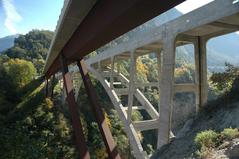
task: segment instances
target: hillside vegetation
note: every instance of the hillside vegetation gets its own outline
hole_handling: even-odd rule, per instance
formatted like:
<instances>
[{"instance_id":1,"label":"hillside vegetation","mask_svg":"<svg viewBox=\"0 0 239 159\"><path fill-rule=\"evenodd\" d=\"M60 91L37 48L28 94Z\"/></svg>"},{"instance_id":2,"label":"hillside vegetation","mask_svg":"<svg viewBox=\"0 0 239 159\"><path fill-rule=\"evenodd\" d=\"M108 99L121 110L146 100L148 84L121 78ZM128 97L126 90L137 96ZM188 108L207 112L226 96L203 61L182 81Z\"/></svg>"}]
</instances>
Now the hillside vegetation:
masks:
<instances>
[{"instance_id":1,"label":"hillside vegetation","mask_svg":"<svg viewBox=\"0 0 239 159\"><path fill-rule=\"evenodd\" d=\"M0 128L0 142L2 143L0 151L0 159L18 159L63 158L77 158L72 138L72 131L68 120L65 116L53 103L50 99L45 98L44 79L40 77L38 77L43 66L47 51L49 47L52 34L52 32L46 31L33 31L26 35L21 35L16 39L13 47L5 51L0 57ZM42 64L37 63L42 60Z\"/></svg>"},{"instance_id":2,"label":"hillside vegetation","mask_svg":"<svg viewBox=\"0 0 239 159\"><path fill-rule=\"evenodd\" d=\"M156 152L152 158L168 159L175 158L181 159L184 158L200 158L207 159L230 158L239 158L239 134L238 130L239 126L239 120L238 116L239 110L239 68L231 65L227 64L227 68L225 72L219 73L214 73L211 78L211 81L215 88L217 92L220 92L219 98L211 101L206 105L204 107L196 117L189 119L181 130L179 130L178 136L174 139L168 144L164 146L157 152Z\"/></svg>"}]
</instances>

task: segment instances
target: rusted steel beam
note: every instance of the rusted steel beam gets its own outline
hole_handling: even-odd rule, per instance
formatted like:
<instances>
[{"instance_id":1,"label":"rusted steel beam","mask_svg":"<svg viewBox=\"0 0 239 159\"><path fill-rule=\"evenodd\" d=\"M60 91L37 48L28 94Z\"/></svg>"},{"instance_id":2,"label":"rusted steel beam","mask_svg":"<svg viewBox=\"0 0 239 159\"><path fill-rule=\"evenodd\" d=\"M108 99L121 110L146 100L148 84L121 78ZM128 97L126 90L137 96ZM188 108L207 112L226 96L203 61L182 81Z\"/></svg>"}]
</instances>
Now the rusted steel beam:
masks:
<instances>
[{"instance_id":1,"label":"rusted steel beam","mask_svg":"<svg viewBox=\"0 0 239 159\"><path fill-rule=\"evenodd\" d=\"M101 109L99 105L98 99L96 94L89 76L87 68L85 62L84 64L84 60L80 60L82 61L77 61L77 64L79 68L82 78L90 103L94 113L104 142L106 147L109 159L119 159L121 158L116 148L116 145L113 139L113 137L110 131L110 129L108 125L102 110Z\"/></svg>"},{"instance_id":2,"label":"rusted steel beam","mask_svg":"<svg viewBox=\"0 0 239 159\"><path fill-rule=\"evenodd\" d=\"M45 96L48 97L48 86L49 88L48 80L49 79L45 78Z\"/></svg>"},{"instance_id":3,"label":"rusted steel beam","mask_svg":"<svg viewBox=\"0 0 239 159\"><path fill-rule=\"evenodd\" d=\"M53 74L51 84L51 98L52 100L54 96L54 92L55 80L55 74Z\"/></svg>"},{"instance_id":4,"label":"rusted steel beam","mask_svg":"<svg viewBox=\"0 0 239 159\"><path fill-rule=\"evenodd\" d=\"M73 129L74 131L76 142L76 147L80 154L80 158L83 159L90 159L90 155L85 141L82 124L81 123L77 108L77 103L76 103L73 91L73 85L72 81L68 68L66 60L62 54L61 56L61 62L63 77L64 84L66 91L67 96L66 100L67 100L71 116Z\"/></svg>"}]
</instances>

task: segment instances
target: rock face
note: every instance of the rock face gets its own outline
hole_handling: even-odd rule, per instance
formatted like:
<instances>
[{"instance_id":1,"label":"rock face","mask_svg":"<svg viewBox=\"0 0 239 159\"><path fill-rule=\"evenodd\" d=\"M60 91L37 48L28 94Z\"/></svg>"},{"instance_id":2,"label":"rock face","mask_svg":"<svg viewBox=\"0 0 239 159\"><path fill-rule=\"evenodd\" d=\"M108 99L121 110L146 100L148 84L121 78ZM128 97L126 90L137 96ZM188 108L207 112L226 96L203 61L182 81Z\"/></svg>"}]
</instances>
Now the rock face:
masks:
<instances>
[{"instance_id":1,"label":"rock face","mask_svg":"<svg viewBox=\"0 0 239 159\"><path fill-rule=\"evenodd\" d=\"M239 138L235 138L237 139L234 139L230 142L227 141L225 142L217 149L212 152L212 156L209 157L212 159L238 159L239 157Z\"/></svg>"},{"instance_id":2,"label":"rock face","mask_svg":"<svg viewBox=\"0 0 239 159\"><path fill-rule=\"evenodd\" d=\"M188 119L193 117L194 116L196 112L195 97L192 93L182 93L175 95L174 100L172 116L172 130L174 134L177 134L179 129L185 125L185 123Z\"/></svg>"},{"instance_id":3,"label":"rock face","mask_svg":"<svg viewBox=\"0 0 239 159\"><path fill-rule=\"evenodd\" d=\"M237 138L236 140L235 138L232 142L230 146L226 151L227 156L231 159L238 159L239 157L239 139Z\"/></svg>"},{"instance_id":4,"label":"rock face","mask_svg":"<svg viewBox=\"0 0 239 159\"><path fill-rule=\"evenodd\" d=\"M199 132L211 129L217 131L221 131L225 128L239 128L239 102L233 103L227 105L220 106L219 104L217 109L210 112L199 114L197 118L193 120L188 120L182 129L176 134L176 138L168 144L164 146L150 158L155 159L186 159L197 158L194 153L196 152L197 148L194 142L196 136ZM239 159L238 152L239 154L239 139L235 139L228 144L222 145L220 148L216 149L212 156L210 158L218 159L222 158Z\"/></svg>"},{"instance_id":5,"label":"rock face","mask_svg":"<svg viewBox=\"0 0 239 159\"><path fill-rule=\"evenodd\" d=\"M176 135L176 138L179 138L177 139L185 137L187 133L191 130L191 127L193 123L193 119L188 119L190 120L186 121L182 129L180 129Z\"/></svg>"}]
</instances>

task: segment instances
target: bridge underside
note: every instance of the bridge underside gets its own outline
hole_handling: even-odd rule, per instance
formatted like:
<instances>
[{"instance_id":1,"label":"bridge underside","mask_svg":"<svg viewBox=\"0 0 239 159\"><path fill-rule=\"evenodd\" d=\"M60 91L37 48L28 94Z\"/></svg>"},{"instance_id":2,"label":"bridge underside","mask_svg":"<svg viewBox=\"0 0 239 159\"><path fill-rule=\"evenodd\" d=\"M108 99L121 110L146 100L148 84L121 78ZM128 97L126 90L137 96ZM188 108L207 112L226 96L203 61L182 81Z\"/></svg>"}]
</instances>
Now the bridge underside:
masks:
<instances>
[{"instance_id":1,"label":"bridge underside","mask_svg":"<svg viewBox=\"0 0 239 159\"><path fill-rule=\"evenodd\" d=\"M110 97L124 124L128 135L131 139L132 147L137 158L144 158L144 151L140 143L140 139L137 134L138 131L142 131L154 129L158 130L158 140L157 144L158 148L170 141L173 106L173 98L175 93L180 92L190 92L195 94L195 111L198 112L201 107L207 103L208 88L207 79L207 42L209 39L239 30L239 8L238 4L234 4L230 1L217 0L205 6L154 29L149 32L144 33L129 41L107 50L87 60L88 68L102 84ZM177 47L182 46L191 43L194 47L195 71L194 83L175 83L174 75L175 65L175 51ZM158 82L142 83L138 83L136 77L136 64L137 58L151 53L155 53L157 58L158 68ZM158 94L160 95L159 108L156 110L139 89L143 87L154 87L158 88ZM143 109L150 115L151 119L142 121L131 121L132 110L141 110ZM117 65L122 61L130 61L130 67L128 79L123 75ZM128 97L128 103L123 104L120 99L125 95ZM139 105L134 105L136 99Z\"/></svg>"},{"instance_id":2,"label":"bridge underside","mask_svg":"<svg viewBox=\"0 0 239 159\"><path fill-rule=\"evenodd\" d=\"M62 13L58 22L56 33L48 55L46 64L44 70L44 74L49 76L55 73L60 70L60 54L63 54L69 64L77 60L82 58L86 55L121 35L130 30L162 13L179 4L185 0L146 0L127 0L115 1L105 0L101 1L95 0L66 0Z\"/></svg>"},{"instance_id":3,"label":"bridge underside","mask_svg":"<svg viewBox=\"0 0 239 159\"><path fill-rule=\"evenodd\" d=\"M157 148L159 148L170 141L172 125L173 97L176 92L191 92L195 94L195 111L198 112L200 108L207 103L208 86L207 81L207 41L212 38L239 30L239 5L232 0L215 0L209 4L158 27L148 32L141 34L127 42L119 44L113 48L108 49L95 56L85 61L89 71L99 80L106 91L115 107L124 126L130 142L134 155L138 159L149 158L143 149L138 132L154 129L158 131ZM175 83L174 73L175 69L175 51L177 47L182 46L191 43L194 47L195 71L194 83ZM139 83L136 78L137 70L136 71L137 58L151 53L155 53L157 60L158 81L146 83ZM141 90L146 87L152 87L157 88L160 100L157 108L152 105ZM132 121L132 112L136 110L145 110L150 116L150 120ZM123 74L118 66L121 61L127 61L130 63L129 76L127 77ZM72 75L77 74L80 70L73 65L70 70ZM126 96L127 102L121 100L123 96ZM76 88L76 98L78 93Z\"/></svg>"}]
</instances>

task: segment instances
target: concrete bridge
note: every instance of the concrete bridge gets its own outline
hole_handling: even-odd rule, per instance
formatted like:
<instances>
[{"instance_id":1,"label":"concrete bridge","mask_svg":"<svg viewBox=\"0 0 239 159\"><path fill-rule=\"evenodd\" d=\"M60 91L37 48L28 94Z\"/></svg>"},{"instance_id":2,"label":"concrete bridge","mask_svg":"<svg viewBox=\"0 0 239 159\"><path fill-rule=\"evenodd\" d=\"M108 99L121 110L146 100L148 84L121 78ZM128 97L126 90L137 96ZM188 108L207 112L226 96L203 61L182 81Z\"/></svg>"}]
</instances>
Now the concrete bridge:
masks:
<instances>
[{"instance_id":1,"label":"concrete bridge","mask_svg":"<svg viewBox=\"0 0 239 159\"><path fill-rule=\"evenodd\" d=\"M172 135L171 129L173 105L173 97L176 92L190 92L194 93L196 98L195 103L196 113L207 103L208 88L207 79L207 41L215 37L234 32L239 30L239 5L238 1L232 0L216 0L208 4L176 19L166 23L147 32L139 34L129 41L119 44L100 53L95 56L85 60L78 61L78 66L71 65L70 70L71 74L76 76L80 69L83 79L83 83L87 83L83 76L89 71L98 79L109 96L123 124L135 157L138 159L144 159L148 157L142 146L137 132L154 129L158 130L157 147L158 149L169 142ZM177 47L182 46L191 43L194 47L195 69L195 83L175 84L174 80L175 58L175 51ZM137 58L154 52L157 56L157 62L158 82L138 83L136 79L136 64ZM153 87L158 88L158 93L160 97L159 106L158 110L154 107L140 90L139 87ZM134 110L145 110L152 119L140 121L132 121L131 117ZM124 76L118 66L120 61L128 61L130 64L129 77ZM79 92L79 88L82 82L79 81L75 89L75 98L77 98ZM128 102L122 103L120 96L127 96ZM66 90L63 99L69 95ZM133 105L137 99L139 105ZM61 80L61 75L57 77Z\"/></svg>"}]
</instances>

